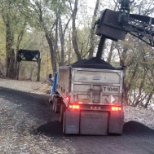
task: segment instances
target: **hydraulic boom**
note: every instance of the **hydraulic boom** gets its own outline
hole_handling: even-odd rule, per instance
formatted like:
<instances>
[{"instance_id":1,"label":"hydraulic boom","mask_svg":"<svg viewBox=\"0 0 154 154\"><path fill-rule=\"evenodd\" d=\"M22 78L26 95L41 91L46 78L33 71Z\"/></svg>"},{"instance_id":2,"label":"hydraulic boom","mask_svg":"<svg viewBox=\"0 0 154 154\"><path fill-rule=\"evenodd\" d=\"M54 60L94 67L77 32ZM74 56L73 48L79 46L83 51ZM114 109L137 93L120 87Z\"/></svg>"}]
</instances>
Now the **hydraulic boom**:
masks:
<instances>
[{"instance_id":1,"label":"hydraulic boom","mask_svg":"<svg viewBox=\"0 0 154 154\"><path fill-rule=\"evenodd\" d=\"M138 38L149 45L153 47L154 47L154 18L147 16L134 14L130 14L130 0L119 0L120 8L118 12L107 9L103 10L100 17L95 23L96 27L96 35L97 35L101 36L96 57L99 59L100 59L103 51L103 48L105 41L106 38L117 41L119 40L123 40L125 37L127 33L129 33L134 36Z\"/></svg>"}]
</instances>

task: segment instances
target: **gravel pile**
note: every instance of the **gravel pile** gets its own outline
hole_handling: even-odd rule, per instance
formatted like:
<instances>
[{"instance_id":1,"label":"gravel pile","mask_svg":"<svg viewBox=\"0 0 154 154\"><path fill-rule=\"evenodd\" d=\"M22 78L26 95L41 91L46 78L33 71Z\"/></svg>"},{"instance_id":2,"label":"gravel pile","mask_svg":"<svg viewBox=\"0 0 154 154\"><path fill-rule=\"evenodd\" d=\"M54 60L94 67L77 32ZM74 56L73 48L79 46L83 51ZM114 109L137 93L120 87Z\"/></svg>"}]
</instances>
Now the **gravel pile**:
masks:
<instances>
[{"instance_id":1,"label":"gravel pile","mask_svg":"<svg viewBox=\"0 0 154 154\"><path fill-rule=\"evenodd\" d=\"M88 59L83 59L76 62L71 65L73 67L86 68L90 68L105 69L116 70L116 68L115 68L107 62L101 59L99 59L95 57Z\"/></svg>"},{"instance_id":2,"label":"gravel pile","mask_svg":"<svg viewBox=\"0 0 154 154\"><path fill-rule=\"evenodd\" d=\"M132 121L136 121L145 125L152 129L154 129L154 111L149 109L150 110L140 107L136 107L136 108L129 106L125 106L124 109L125 118L125 122Z\"/></svg>"}]
</instances>

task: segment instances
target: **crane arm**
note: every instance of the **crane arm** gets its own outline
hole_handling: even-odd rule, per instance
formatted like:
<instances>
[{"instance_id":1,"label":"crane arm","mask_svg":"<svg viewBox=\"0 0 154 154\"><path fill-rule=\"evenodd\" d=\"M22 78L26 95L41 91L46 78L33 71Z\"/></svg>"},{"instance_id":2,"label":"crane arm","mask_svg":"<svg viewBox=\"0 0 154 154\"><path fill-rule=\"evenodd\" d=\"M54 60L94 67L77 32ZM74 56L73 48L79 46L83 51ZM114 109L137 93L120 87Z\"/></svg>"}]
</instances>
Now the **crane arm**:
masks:
<instances>
[{"instance_id":1,"label":"crane arm","mask_svg":"<svg viewBox=\"0 0 154 154\"><path fill-rule=\"evenodd\" d=\"M154 18L153 18L146 16L138 15L134 14L130 14L129 20L128 22L128 26L127 24L124 28L127 32L143 41L144 42L153 47L154 47Z\"/></svg>"},{"instance_id":2,"label":"crane arm","mask_svg":"<svg viewBox=\"0 0 154 154\"><path fill-rule=\"evenodd\" d=\"M120 40L124 40L125 37L127 33L129 33L134 36L151 46L154 47L154 18L147 16L140 15L134 14L130 14L130 4L133 3L129 1L131 0L118 0L118 2L120 6L119 11L115 11L107 9L101 12L100 18L95 22L96 28L96 35L97 35L101 36L96 57L99 58L101 58L102 53L106 38L116 41Z\"/></svg>"}]
</instances>

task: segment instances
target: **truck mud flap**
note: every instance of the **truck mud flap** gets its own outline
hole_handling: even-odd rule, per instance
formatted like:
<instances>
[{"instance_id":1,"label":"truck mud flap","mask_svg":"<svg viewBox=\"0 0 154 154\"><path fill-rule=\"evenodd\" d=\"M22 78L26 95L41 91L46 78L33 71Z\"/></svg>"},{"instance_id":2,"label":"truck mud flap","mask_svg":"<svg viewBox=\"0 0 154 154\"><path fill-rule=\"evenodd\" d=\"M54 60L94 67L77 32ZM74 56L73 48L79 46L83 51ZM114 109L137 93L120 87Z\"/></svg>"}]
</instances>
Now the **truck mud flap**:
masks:
<instances>
[{"instance_id":1,"label":"truck mud flap","mask_svg":"<svg viewBox=\"0 0 154 154\"><path fill-rule=\"evenodd\" d=\"M107 132L108 126L108 113L106 112L90 111L81 111L81 115L80 128L80 134L91 135L106 135L109 133Z\"/></svg>"},{"instance_id":2,"label":"truck mud flap","mask_svg":"<svg viewBox=\"0 0 154 154\"><path fill-rule=\"evenodd\" d=\"M123 130L124 120L124 113L122 112L110 112L109 125L109 133L112 134L117 134L121 135Z\"/></svg>"},{"instance_id":3,"label":"truck mud flap","mask_svg":"<svg viewBox=\"0 0 154 154\"><path fill-rule=\"evenodd\" d=\"M72 110L66 110L64 114L63 129L63 133L66 134L79 134L79 125L80 111Z\"/></svg>"}]
</instances>

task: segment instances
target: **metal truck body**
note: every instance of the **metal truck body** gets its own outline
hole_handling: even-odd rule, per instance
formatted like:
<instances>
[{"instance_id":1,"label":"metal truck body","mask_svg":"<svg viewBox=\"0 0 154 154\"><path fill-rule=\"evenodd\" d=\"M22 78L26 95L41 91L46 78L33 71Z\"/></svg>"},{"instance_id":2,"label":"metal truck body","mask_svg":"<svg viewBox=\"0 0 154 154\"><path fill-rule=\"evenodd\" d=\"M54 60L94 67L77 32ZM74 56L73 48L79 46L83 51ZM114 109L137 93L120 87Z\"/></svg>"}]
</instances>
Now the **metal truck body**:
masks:
<instances>
[{"instance_id":1,"label":"metal truck body","mask_svg":"<svg viewBox=\"0 0 154 154\"><path fill-rule=\"evenodd\" d=\"M107 9L102 12L100 18L95 22L96 30L96 34L100 36L100 39L97 51L96 56L88 60L84 59L81 62L80 60L70 66L65 66L60 68L57 75L57 79L53 87L50 99L53 103L53 108L55 112L60 112L59 120L63 123L63 132L66 134L83 134L102 135L106 135L110 133L118 134L122 133L124 117L123 110L122 102L123 80L123 70L119 70L113 67L109 64L101 59L103 52L105 41L107 38L115 41L124 39L126 34L129 33L134 36L151 46L154 47L154 33L153 29L154 25L154 18L146 16L134 14L130 14L130 6L131 2L128 0L121 0L118 2L119 6L119 10L118 12Z\"/></svg>"},{"instance_id":2,"label":"metal truck body","mask_svg":"<svg viewBox=\"0 0 154 154\"><path fill-rule=\"evenodd\" d=\"M50 97L53 104L53 110L59 114L59 119L63 124L63 134L75 134L98 135L107 135L111 133L116 134L121 134L123 129L124 113L123 114L122 99L123 71L121 70L95 69L97 68L74 68L71 66L64 66L60 68L58 74L56 76L58 80L56 80L57 83L55 92L52 91L51 97Z\"/></svg>"}]
</instances>

